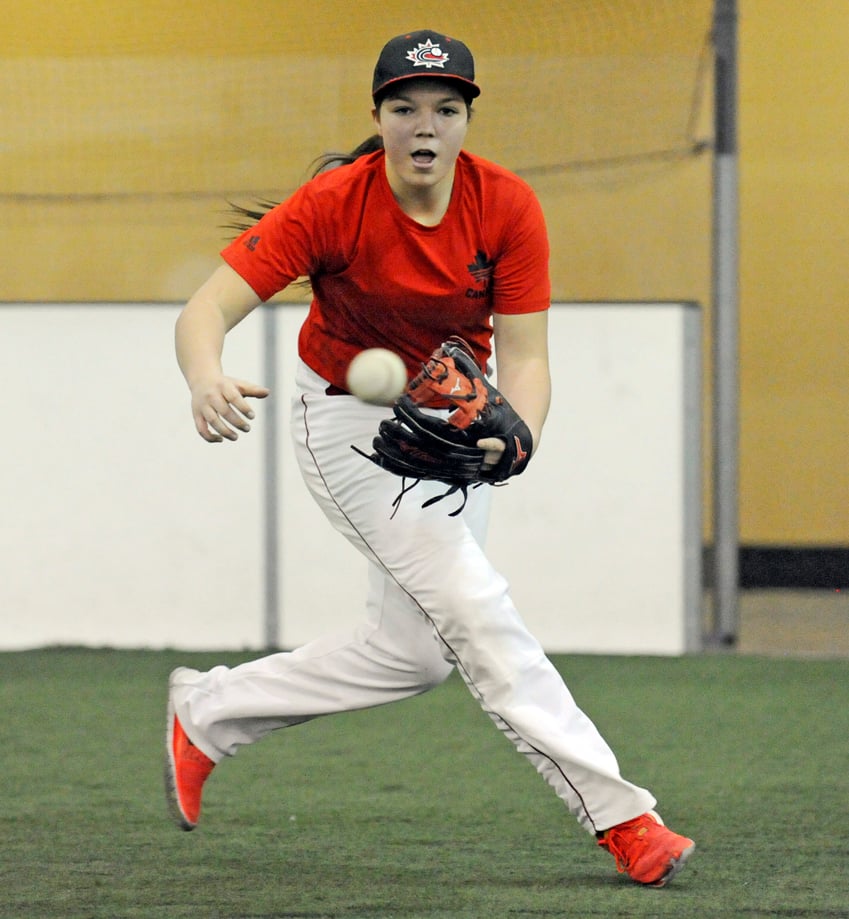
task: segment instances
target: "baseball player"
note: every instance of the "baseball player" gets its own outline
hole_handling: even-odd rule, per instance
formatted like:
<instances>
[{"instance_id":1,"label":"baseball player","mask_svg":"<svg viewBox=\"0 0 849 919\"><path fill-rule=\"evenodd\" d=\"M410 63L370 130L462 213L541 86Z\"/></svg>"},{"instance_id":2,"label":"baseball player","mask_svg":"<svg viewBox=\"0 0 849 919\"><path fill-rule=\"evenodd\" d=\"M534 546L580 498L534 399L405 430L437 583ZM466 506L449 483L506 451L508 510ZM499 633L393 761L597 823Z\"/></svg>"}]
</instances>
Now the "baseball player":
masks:
<instances>
[{"instance_id":1,"label":"baseball player","mask_svg":"<svg viewBox=\"0 0 849 919\"><path fill-rule=\"evenodd\" d=\"M222 251L223 263L190 299L177 321L175 350L189 388L196 430L208 442L237 439L255 415L249 399L268 396L265 387L224 374L221 361L225 334L261 303L302 276L309 277L314 297L301 331L291 423L295 452L306 485L330 521L365 557L370 570L364 611L351 610L351 628L290 651L204 672L178 667L169 680L165 789L174 819L186 831L197 826L203 785L218 762L273 731L315 718L401 700L439 685L456 669L491 720L532 763L581 826L615 857L618 869L640 884L664 887L694 850L693 841L666 828L655 812L653 794L621 777L616 758L520 618L503 579L482 550L490 487L471 488L457 514L437 500L446 490L438 476L424 477L412 497L398 501L399 478L364 458L387 411L346 393L346 368L361 350L382 346L402 356L412 382L434 377L432 355L458 335L481 368L486 368L494 338L498 355L498 391L521 424L519 440L492 432L476 441L483 473L499 468L503 479L538 449L550 398L547 334L549 246L541 208L530 187L512 173L464 150L473 99L479 95L472 55L464 42L425 29L394 37L382 48L373 74L373 118L381 148L315 176Z\"/></svg>"}]
</instances>

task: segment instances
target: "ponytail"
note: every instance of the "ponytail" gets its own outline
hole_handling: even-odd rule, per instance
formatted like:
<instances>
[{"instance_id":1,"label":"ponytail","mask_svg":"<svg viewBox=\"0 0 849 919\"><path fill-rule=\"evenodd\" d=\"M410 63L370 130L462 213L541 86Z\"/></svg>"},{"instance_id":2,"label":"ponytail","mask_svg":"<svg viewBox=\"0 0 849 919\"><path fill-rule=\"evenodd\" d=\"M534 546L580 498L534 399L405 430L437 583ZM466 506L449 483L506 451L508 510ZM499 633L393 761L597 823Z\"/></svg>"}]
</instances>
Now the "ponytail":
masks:
<instances>
[{"instance_id":1,"label":"ponytail","mask_svg":"<svg viewBox=\"0 0 849 919\"><path fill-rule=\"evenodd\" d=\"M310 179L337 167L350 164L359 158L383 149L383 142L380 135L374 134L362 142L349 153L325 153L315 159L310 165ZM250 228L269 211L280 203L265 199L256 201L252 206L248 207L228 202L232 222L224 225L224 229L235 230L239 234Z\"/></svg>"},{"instance_id":2,"label":"ponytail","mask_svg":"<svg viewBox=\"0 0 849 919\"><path fill-rule=\"evenodd\" d=\"M375 134L367 138L349 153L326 153L320 156L311 164L312 168L311 177L330 170L339 166L351 164L360 157L383 149L383 141L381 135Z\"/></svg>"}]
</instances>

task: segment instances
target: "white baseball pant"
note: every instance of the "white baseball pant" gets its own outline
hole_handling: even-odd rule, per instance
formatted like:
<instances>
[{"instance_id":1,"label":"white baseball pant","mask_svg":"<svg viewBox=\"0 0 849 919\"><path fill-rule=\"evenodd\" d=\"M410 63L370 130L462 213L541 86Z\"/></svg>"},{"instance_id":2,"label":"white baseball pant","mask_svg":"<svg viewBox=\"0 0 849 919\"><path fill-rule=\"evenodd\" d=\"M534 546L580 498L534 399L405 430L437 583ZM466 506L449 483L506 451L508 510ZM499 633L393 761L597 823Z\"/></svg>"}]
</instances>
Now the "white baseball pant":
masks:
<instances>
[{"instance_id":1,"label":"white baseball pant","mask_svg":"<svg viewBox=\"0 0 849 919\"><path fill-rule=\"evenodd\" d=\"M350 448L354 443L367 452L385 409L365 404L351 396L326 395L327 382L301 363L292 413L292 428L297 458L308 488L334 526L368 558L370 571L365 619L345 632L313 641L291 652L276 653L232 668L221 666L183 681L175 693L176 712L191 741L216 762L273 731L321 716L375 706L423 693L444 681L455 666L473 695L502 732L529 759L584 828L594 834L654 808L654 796L622 778L614 754L588 717L579 709L563 681L521 619L510 598L506 581L490 564L482 549L491 488L472 489L461 516L450 517L457 494L422 510L422 501L446 489L441 483L422 482L406 495L390 520L401 480L370 463Z\"/></svg>"}]
</instances>

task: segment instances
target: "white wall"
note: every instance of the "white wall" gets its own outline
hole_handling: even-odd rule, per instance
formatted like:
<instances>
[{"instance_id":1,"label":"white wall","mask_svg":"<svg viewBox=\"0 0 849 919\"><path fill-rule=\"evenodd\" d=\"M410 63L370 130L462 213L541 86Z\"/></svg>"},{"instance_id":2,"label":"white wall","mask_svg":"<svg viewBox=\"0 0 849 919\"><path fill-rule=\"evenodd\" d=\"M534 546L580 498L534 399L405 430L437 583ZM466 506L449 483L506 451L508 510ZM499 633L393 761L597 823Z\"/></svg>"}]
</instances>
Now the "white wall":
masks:
<instances>
[{"instance_id":1,"label":"white wall","mask_svg":"<svg viewBox=\"0 0 849 919\"><path fill-rule=\"evenodd\" d=\"M675 305L595 305L554 307L551 337L553 399L540 450L526 474L495 494L489 556L511 578L514 600L540 641L550 651L675 654L701 647L700 323L697 309Z\"/></svg>"},{"instance_id":2,"label":"white wall","mask_svg":"<svg viewBox=\"0 0 849 919\"><path fill-rule=\"evenodd\" d=\"M0 649L19 649L49 644L198 649L263 648L266 635L265 437L279 427L278 636L281 646L295 646L359 615L357 598L364 595L365 566L344 539L337 537L306 494L291 455L286 427L296 333L305 309L279 306L270 313L278 331L278 394L260 407L252 434L232 444L207 445L194 433L185 386L172 357L176 305L0 305L0 365L6 398L5 437L0 456L3 508L0 536ZM699 311L677 304L555 305L551 333L555 396L542 448L527 472L495 494L489 553L507 576L521 612L549 651L676 654L700 646ZM263 318L256 314L230 334L225 363L233 375L262 381L270 375L263 363Z\"/></svg>"}]
</instances>

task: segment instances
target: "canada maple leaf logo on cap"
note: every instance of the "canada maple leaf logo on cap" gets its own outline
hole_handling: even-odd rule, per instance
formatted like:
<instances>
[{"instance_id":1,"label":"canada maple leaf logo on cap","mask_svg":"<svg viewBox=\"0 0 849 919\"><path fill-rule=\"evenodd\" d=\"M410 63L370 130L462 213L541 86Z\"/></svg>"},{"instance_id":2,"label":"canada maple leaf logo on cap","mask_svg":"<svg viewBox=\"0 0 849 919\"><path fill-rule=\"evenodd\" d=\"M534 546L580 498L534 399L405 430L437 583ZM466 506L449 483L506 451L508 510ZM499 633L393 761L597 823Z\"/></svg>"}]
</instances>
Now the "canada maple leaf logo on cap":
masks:
<instances>
[{"instance_id":1,"label":"canada maple leaf logo on cap","mask_svg":"<svg viewBox=\"0 0 849 919\"><path fill-rule=\"evenodd\" d=\"M429 69L433 67L443 68L445 63L449 60L449 55L443 52L439 44L434 44L429 38L423 43L419 43L417 48L409 50L406 55L407 60L412 61L414 66L423 66Z\"/></svg>"}]
</instances>

